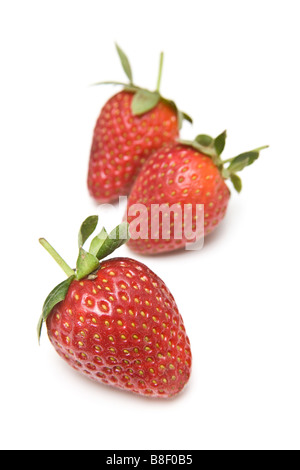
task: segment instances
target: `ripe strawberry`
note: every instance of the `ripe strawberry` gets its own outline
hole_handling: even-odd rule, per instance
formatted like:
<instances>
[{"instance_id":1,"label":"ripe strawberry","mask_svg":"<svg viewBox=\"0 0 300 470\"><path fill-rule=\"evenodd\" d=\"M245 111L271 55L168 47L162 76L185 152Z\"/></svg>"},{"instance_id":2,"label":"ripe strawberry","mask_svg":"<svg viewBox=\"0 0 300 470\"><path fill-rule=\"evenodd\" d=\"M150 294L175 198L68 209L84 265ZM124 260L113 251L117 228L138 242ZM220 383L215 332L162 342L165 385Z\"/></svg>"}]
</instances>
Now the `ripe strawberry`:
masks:
<instances>
[{"instance_id":1,"label":"ripe strawberry","mask_svg":"<svg viewBox=\"0 0 300 470\"><path fill-rule=\"evenodd\" d=\"M140 169L153 150L160 148L169 143L175 141L178 137L182 119L188 119L191 123L191 118L186 114L179 111L174 102L163 98L159 92L163 57L161 53L159 77L156 91L152 92L133 85L131 68L128 59L122 50L117 45L117 50L124 70L129 80L129 84L117 82L105 82L124 86L124 90L113 96L104 106L96 122L91 149L88 176L88 186L90 194L97 202L101 203L113 201L122 195L127 195Z\"/></svg>"},{"instance_id":2,"label":"ripe strawberry","mask_svg":"<svg viewBox=\"0 0 300 470\"><path fill-rule=\"evenodd\" d=\"M260 150L265 147L241 154L223 162L220 157L225 145L226 131L215 139L205 135L198 135L194 142L183 141L164 148L154 153L145 164L134 185L128 200L127 213L131 236L128 245L131 249L139 253L150 254L165 252L181 248L204 237L216 228L225 215L230 195L225 179L230 178L236 190L240 193L241 187L241 181L236 172L251 164L258 158ZM199 223L201 217L203 224ZM155 207L157 212L152 212Z\"/></svg>"},{"instance_id":3,"label":"ripe strawberry","mask_svg":"<svg viewBox=\"0 0 300 470\"><path fill-rule=\"evenodd\" d=\"M80 230L79 241L80 250L76 272L70 269L49 244L42 238L41 243L53 255L68 275L68 279L54 289L45 302L42 315L38 325L38 334L40 338L42 323L46 321L49 339L59 355L75 369L93 380L139 394L155 397L169 398L181 391L189 379L191 367L191 353L190 344L180 315L174 299L164 282L145 265L130 258L115 258L98 262L127 240L121 238L121 231L127 231L127 224L122 224L110 235L104 230L92 241L89 253L83 250L82 245L97 226L97 216L92 216L85 221Z\"/></svg>"}]
</instances>

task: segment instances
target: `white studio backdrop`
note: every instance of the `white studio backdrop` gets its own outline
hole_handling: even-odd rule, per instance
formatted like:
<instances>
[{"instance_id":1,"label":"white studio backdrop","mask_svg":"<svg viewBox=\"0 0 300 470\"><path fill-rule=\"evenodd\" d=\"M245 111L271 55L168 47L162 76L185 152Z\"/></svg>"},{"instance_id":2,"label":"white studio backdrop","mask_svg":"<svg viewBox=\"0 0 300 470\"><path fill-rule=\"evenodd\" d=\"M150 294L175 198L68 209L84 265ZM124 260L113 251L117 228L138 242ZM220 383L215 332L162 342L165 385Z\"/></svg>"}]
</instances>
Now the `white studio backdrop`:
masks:
<instances>
[{"instance_id":1,"label":"white studio backdrop","mask_svg":"<svg viewBox=\"0 0 300 470\"><path fill-rule=\"evenodd\" d=\"M299 205L298 182L300 166L299 145L299 82L299 1L289 1L168 1L32 1L11 0L0 5L1 73L0 99L1 223L1 449L299 449L300 391L299 366ZM165 281L175 297L190 337L194 359L192 377L183 394L169 401L144 399L94 383L80 376L60 359L51 346L44 331L39 347L36 336L36 325L45 297L63 278L59 269L38 243L38 237L45 236L72 266L76 258L77 231L84 217L97 213L110 230L120 221L125 207L110 210L97 207L88 195L86 181L89 152L95 121L104 103L117 90L112 87L91 87L92 83L102 80L125 80L113 45L116 40L130 57L136 83L154 89L160 50L166 52L161 91L194 118L194 125L185 124L181 133L187 140L202 132L214 135L228 129L226 157L269 143L257 162L242 173L243 189L240 196L233 191L226 219L198 252L181 252L147 258L135 255L124 245L117 255L133 257L145 263Z\"/></svg>"}]
</instances>

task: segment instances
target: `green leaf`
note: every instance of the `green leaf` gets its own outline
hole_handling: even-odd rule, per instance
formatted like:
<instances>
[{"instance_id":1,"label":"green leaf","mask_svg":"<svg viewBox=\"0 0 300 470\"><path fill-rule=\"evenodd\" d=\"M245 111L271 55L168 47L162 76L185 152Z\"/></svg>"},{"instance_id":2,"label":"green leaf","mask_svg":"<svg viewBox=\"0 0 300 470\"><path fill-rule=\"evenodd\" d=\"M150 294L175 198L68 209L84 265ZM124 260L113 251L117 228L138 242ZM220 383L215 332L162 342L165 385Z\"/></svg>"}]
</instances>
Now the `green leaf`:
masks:
<instances>
[{"instance_id":1,"label":"green leaf","mask_svg":"<svg viewBox=\"0 0 300 470\"><path fill-rule=\"evenodd\" d=\"M200 143L195 140L193 141L191 141L180 139L179 138L178 143L189 146L193 148L199 152L204 154L212 158L213 159L216 157L214 148L201 145Z\"/></svg>"},{"instance_id":2,"label":"green leaf","mask_svg":"<svg viewBox=\"0 0 300 470\"><path fill-rule=\"evenodd\" d=\"M158 103L160 99L160 97L159 93L155 92L151 92L147 90L139 90L134 96L131 104L132 112L135 115L141 115L149 111L155 107Z\"/></svg>"},{"instance_id":3,"label":"green leaf","mask_svg":"<svg viewBox=\"0 0 300 470\"><path fill-rule=\"evenodd\" d=\"M112 231L110 233L104 240L99 249L96 255L99 261L100 260L106 257L128 241L129 237L129 224L126 222L124 222L119 225Z\"/></svg>"},{"instance_id":4,"label":"green leaf","mask_svg":"<svg viewBox=\"0 0 300 470\"><path fill-rule=\"evenodd\" d=\"M231 174L230 177L230 179L234 187L238 193L240 193L242 188L242 182L240 177L236 174Z\"/></svg>"},{"instance_id":5,"label":"green leaf","mask_svg":"<svg viewBox=\"0 0 300 470\"><path fill-rule=\"evenodd\" d=\"M105 228L102 228L101 232L92 240L89 251L92 254L97 257L97 255L102 245L108 236L108 234Z\"/></svg>"},{"instance_id":6,"label":"green leaf","mask_svg":"<svg viewBox=\"0 0 300 470\"><path fill-rule=\"evenodd\" d=\"M64 300L66 296L71 283L75 278L74 274L68 278L54 288L48 296L45 301L43 307L42 314L39 320L37 328L38 335L38 339L40 339L41 332L43 323L47 318L51 312L54 307L60 302Z\"/></svg>"},{"instance_id":7,"label":"green leaf","mask_svg":"<svg viewBox=\"0 0 300 470\"><path fill-rule=\"evenodd\" d=\"M183 119L187 121L192 124L193 124L193 120L187 113L183 112L182 113Z\"/></svg>"},{"instance_id":8,"label":"green leaf","mask_svg":"<svg viewBox=\"0 0 300 470\"><path fill-rule=\"evenodd\" d=\"M116 48L122 65L124 71L130 82L131 84L133 81L133 79L131 67L129 62L128 58L122 49L116 44Z\"/></svg>"},{"instance_id":9,"label":"green leaf","mask_svg":"<svg viewBox=\"0 0 300 470\"><path fill-rule=\"evenodd\" d=\"M94 231L98 223L98 216L89 216L82 224L79 232L78 239L78 244L79 248L83 246L86 241Z\"/></svg>"},{"instance_id":10,"label":"green leaf","mask_svg":"<svg viewBox=\"0 0 300 470\"><path fill-rule=\"evenodd\" d=\"M182 111L176 108L177 113L178 125L179 131L182 127L184 119L185 120L192 124L193 124L193 120L192 119L189 115Z\"/></svg>"},{"instance_id":11,"label":"green leaf","mask_svg":"<svg viewBox=\"0 0 300 470\"><path fill-rule=\"evenodd\" d=\"M97 258L92 254L88 252L87 252L81 247L79 251L79 253L76 266L76 279L79 280L87 276L91 273L96 269L98 268L99 264L99 262Z\"/></svg>"},{"instance_id":12,"label":"green leaf","mask_svg":"<svg viewBox=\"0 0 300 470\"><path fill-rule=\"evenodd\" d=\"M123 86L127 91L136 92L139 88L132 84L130 84L118 81L100 81L102 82L97 82L90 85L91 86L108 85Z\"/></svg>"},{"instance_id":13,"label":"green leaf","mask_svg":"<svg viewBox=\"0 0 300 470\"><path fill-rule=\"evenodd\" d=\"M250 151L239 155L231 160L230 164L227 169L232 173L234 173L238 171L240 171L247 166L251 165L259 156L259 152L257 151Z\"/></svg>"},{"instance_id":14,"label":"green leaf","mask_svg":"<svg viewBox=\"0 0 300 470\"><path fill-rule=\"evenodd\" d=\"M226 141L227 134L226 130L214 139L214 146L216 151L219 156L221 155L224 149Z\"/></svg>"},{"instance_id":15,"label":"green leaf","mask_svg":"<svg viewBox=\"0 0 300 470\"><path fill-rule=\"evenodd\" d=\"M212 145L214 141L214 140L211 136L204 134L200 134L195 138L196 142L197 142L201 145L205 147L213 146Z\"/></svg>"}]
</instances>

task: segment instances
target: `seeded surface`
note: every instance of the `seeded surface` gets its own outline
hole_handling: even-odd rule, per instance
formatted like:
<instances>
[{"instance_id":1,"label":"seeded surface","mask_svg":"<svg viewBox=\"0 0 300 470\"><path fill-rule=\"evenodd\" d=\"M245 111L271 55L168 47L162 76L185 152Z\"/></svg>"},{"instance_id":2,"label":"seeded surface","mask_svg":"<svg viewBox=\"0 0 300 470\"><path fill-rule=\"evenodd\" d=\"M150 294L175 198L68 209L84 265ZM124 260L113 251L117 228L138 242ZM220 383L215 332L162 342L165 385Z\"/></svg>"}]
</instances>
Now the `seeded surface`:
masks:
<instances>
[{"instance_id":1,"label":"seeded surface","mask_svg":"<svg viewBox=\"0 0 300 470\"><path fill-rule=\"evenodd\" d=\"M167 397L177 394L189 380L191 365L191 350L182 319L172 295L162 280L143 264L127 258L114 258L101 263L95 279L72 282L65 300L56 305L47 319L47 326L49 338L56 350L72 367L94 380L138 393L156 397Z\"/></svg>"},{"instance_id":2,"label":"seeded surface","mask_svg":"<svg viewBox=\"0 0 300 470\"><path fill-rule=\"evenodd\" d=\"M167 105L160 101L154 109L140 116L132 115L131 104L134 94L130 92L122 91L111 98L104 106L96 123L91 150L88 178L88 186L91 196L99 202L108 202L116 199L121 195L127 195L140 169L150 155L152 151L162 147L167 143L173 142L178 136L178 122L176 113Z\"/></svg>"},{"instance_id":3,"label":"seeded surface","mask_svg":"<svg viewBox=\"0 0 300 470\"><path fill-rule=\"evenodd\" d=\"M185 246L187 242L193 241L190 237L186 238L192 232L198 235L196 221L197 216L196 207L197 203L203 205L204 233L206 235L212 232L218 225L225 215L230 194L229 190L217 168L209 157L187 146L175 145L155 152L145 164L134 185L128 201L128 221L131 225L138 216L140 225L129 241L128 246L137 252L150 254L174 250ZM151 218L151 206L155 204L164 205L175 208L171 212L162 210L159 225L158 233L152 233L155 220ZM177 217L184 215L186 206L190 206L193 214L189 226L182 216L182 239L176 239L174 232L174 227ZM145 235L141 229L144 225L139 214L131 213L131 207L140 203L146 205L147 231ZM166 239L162 237L163 218L170 213L170 229ZM142 232L138 238L138 230Z\"/></svg>"}]
</instances>

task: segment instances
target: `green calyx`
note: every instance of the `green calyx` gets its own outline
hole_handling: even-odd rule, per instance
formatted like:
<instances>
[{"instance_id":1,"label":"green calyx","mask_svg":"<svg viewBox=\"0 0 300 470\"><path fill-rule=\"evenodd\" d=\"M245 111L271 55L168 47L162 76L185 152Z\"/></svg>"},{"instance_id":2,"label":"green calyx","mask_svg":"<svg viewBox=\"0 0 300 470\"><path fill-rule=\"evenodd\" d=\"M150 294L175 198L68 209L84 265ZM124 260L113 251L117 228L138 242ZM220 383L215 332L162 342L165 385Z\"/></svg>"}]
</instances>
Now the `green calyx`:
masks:
<instances>
[{"instance_id":1,"label":"green calyx","mask_svg":"<svg viewBox=\"0 0 300 470\"><path fill-rule=\"evenodd\" d=\"M74 270L65 262L48 241L42 238L39 241L61 268L68 278L53 289L44 302L42 313L39 320L37 328L39 340L41 334L42 326L51 312L55 305L64 300L67 294L72 281L75 280L80 280L84 278L91 279L95 278L97 270L99 269L99 262L128 241L129 237L128 223L124 222L117 226L114 230L109 233L103 227L100 233L93 238L90 244L89 251L86 251L83 247L85 243L95 230L98 223L98 216L90 216L81 225L78 236L78 245L79 251L76 264L76 269Z\"/></svg>"},{"instance_id":2,"label":"green calyx","mask_svg":"<svg viewBox=\"0 0 300 470\"><path fill-rule=\"evenodd\" d=\"M193 122L191 117L178 109L174 101L162 97L160 93L160 87L161 81L164 56L163 52L160 54L158 78L155 91L151 91L137 86L133 83L133 76L131 67L127 56L121 48L116 43L116 48L123 70L130 83L126 83L117 81L107 81L95 83L94 85L103 85L107 84L114 85L120 85L124 87L124 90L129 91L134 93L134 95L131 106L132 114L138 116L142 115L156 107L159 102L160 101L167 105L177 113L179 128L180 129L184 119L191 123Z\"/></svg>"},{"instance_id":3,"label":"green calyx","mask_svg":"<svg viewBox=\"0 0 300 470\"><path fill-rule=\"evenodd\" d=\"M225 147L226 142L227 132L225 131L215 138L205 134L201 134L196 137L194 141L179 140L179 143L185 145L190 146L202 153L210 157L215 165L218 167L221 174L224 179L230 179L237 192L240 192L242 188L242 183L240 178L236 173L242 170L247 166L251 165L254 161L258 159L261 150L268 148L268 145L249 151L243 153L231 158L222 161L221 155Z\"/></svg>"}]
</instances>

